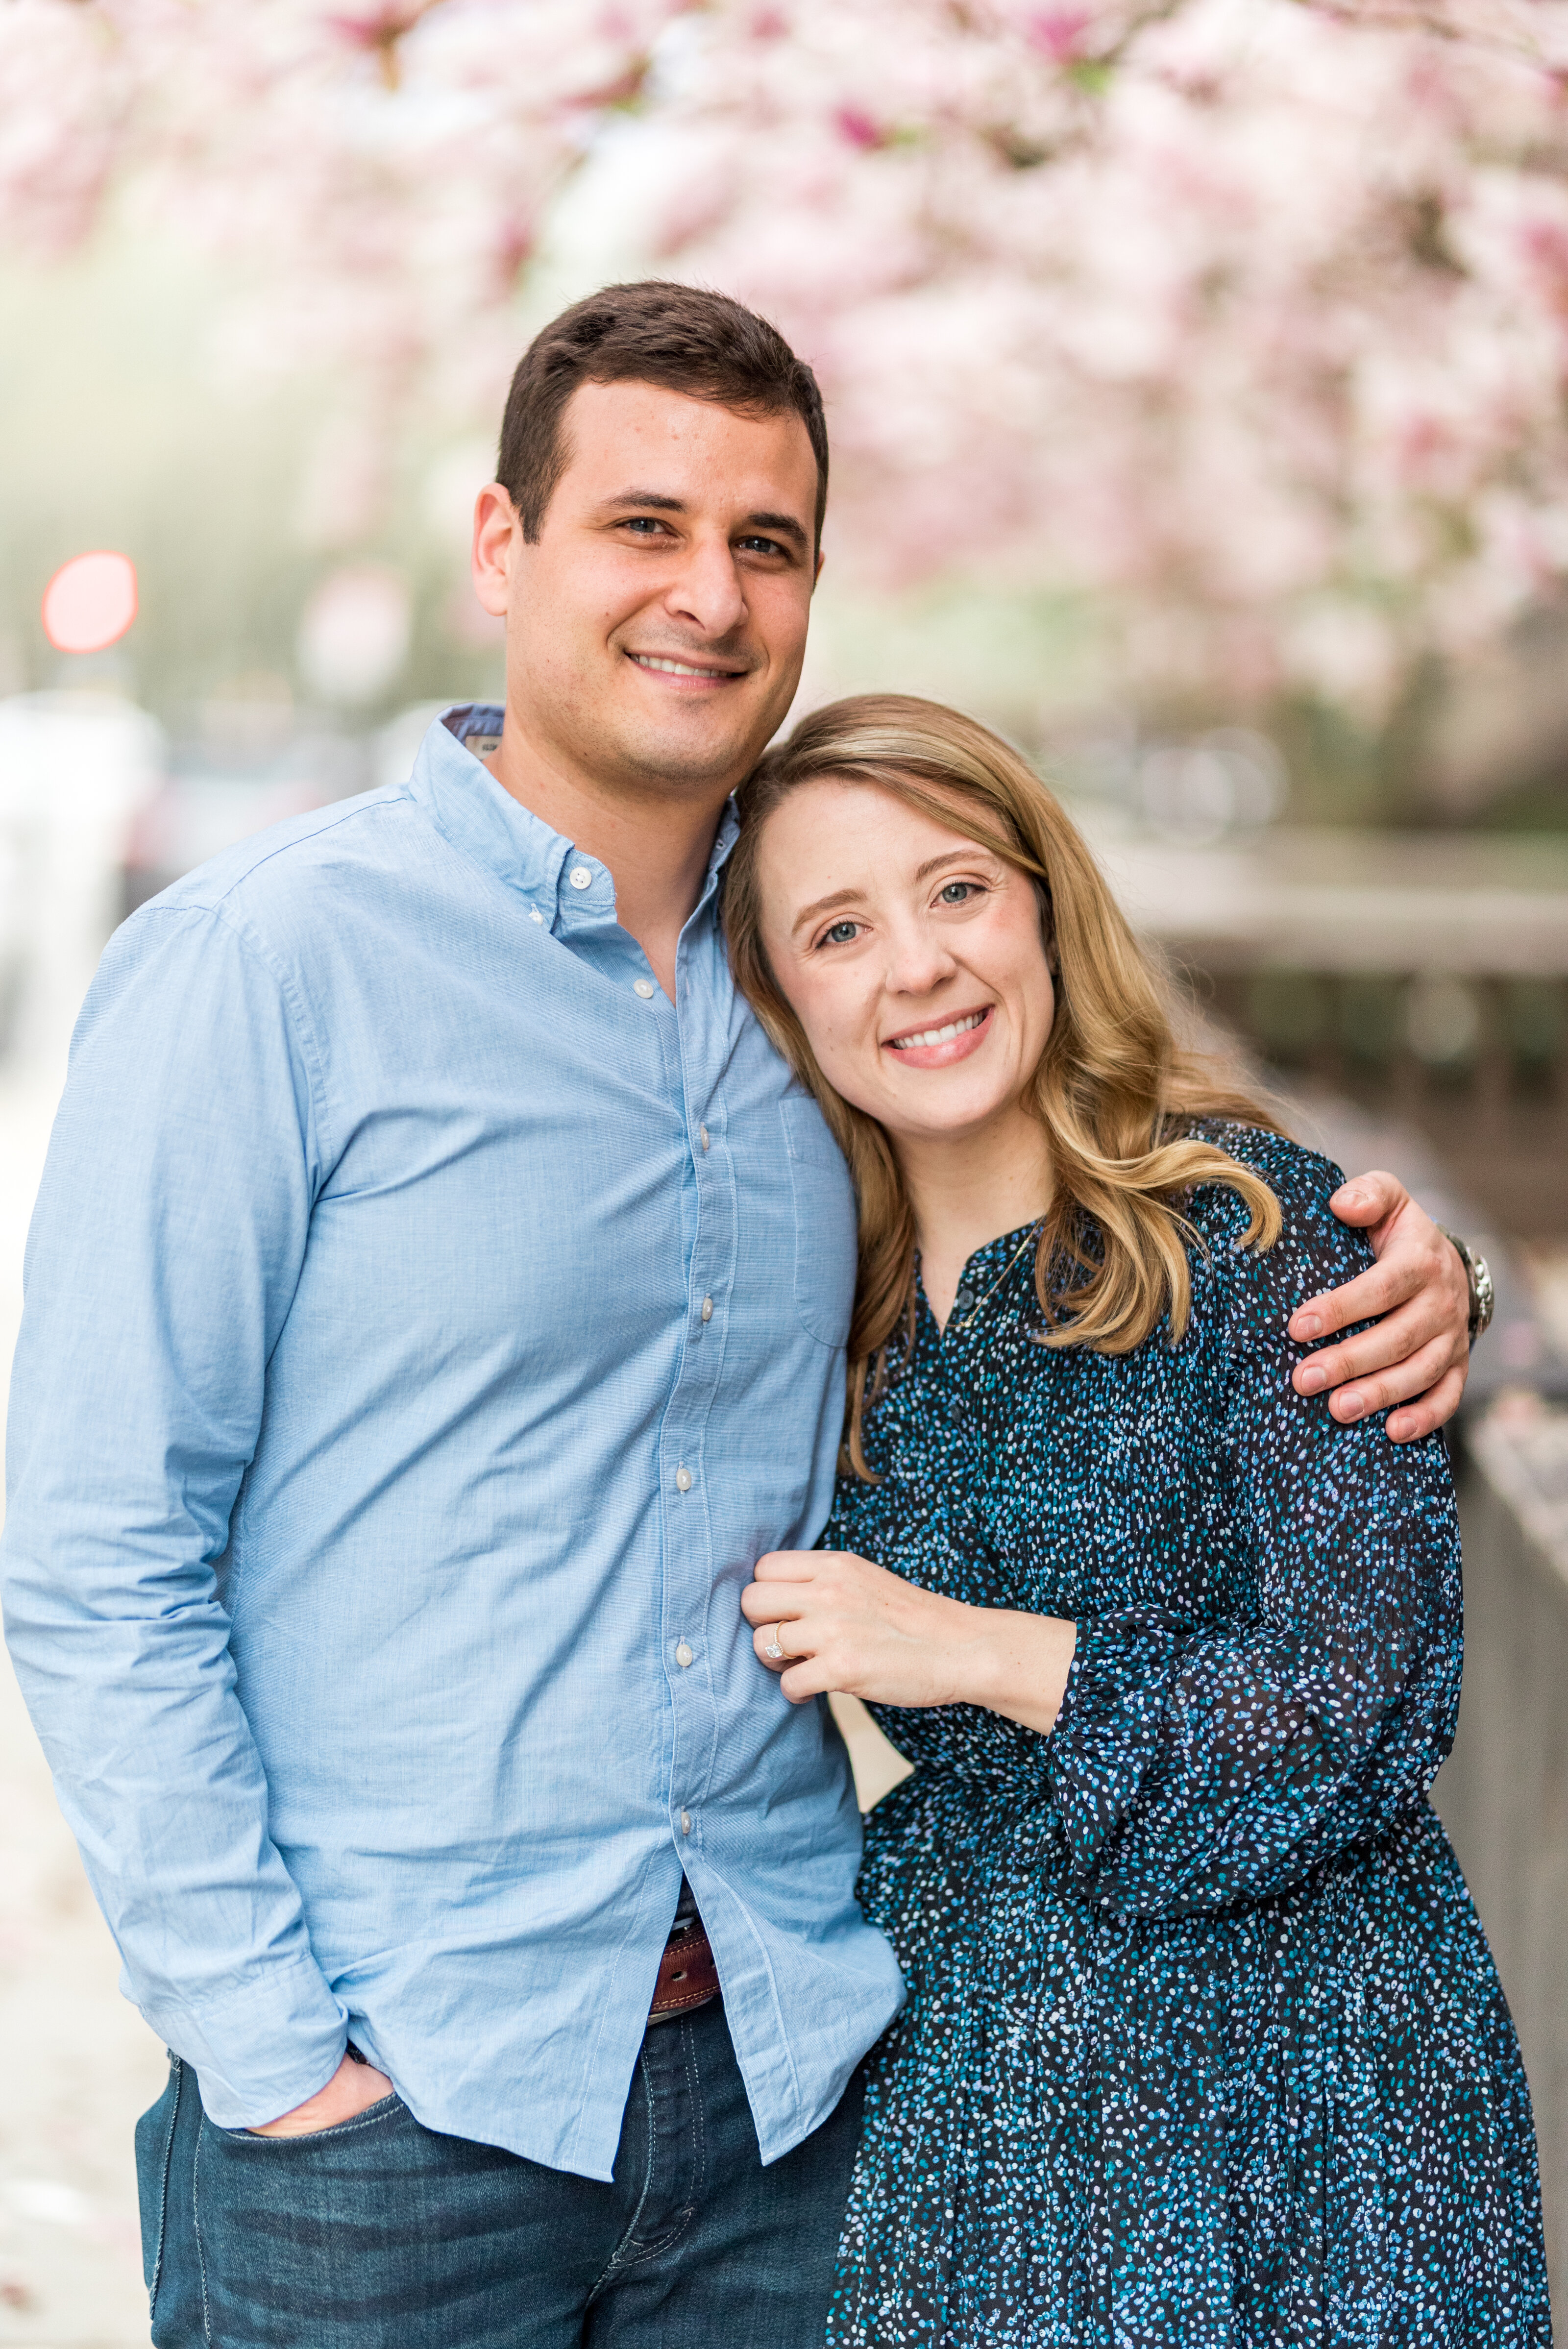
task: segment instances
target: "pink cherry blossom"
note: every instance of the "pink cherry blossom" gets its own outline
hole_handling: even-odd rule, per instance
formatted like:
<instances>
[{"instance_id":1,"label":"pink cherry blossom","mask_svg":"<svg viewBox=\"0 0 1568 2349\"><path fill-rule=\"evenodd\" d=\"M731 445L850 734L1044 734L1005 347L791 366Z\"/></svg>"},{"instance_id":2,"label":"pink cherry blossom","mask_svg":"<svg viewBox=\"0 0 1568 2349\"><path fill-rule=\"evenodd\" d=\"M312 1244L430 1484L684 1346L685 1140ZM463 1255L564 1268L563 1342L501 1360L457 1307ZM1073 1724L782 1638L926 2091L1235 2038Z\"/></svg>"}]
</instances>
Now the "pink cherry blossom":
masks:
<instances>
[{"instance_id":1,"label":"pink cherry blossom","mask_svg":"<svg viewBox=\"0 0 1568 2349\"><path fill-rule=\"evenodd\" d=\"M953 574L1068 595L1102 616L1135 682L1238 707L1299 682L1376 706L1427 650L1477 644L1568 582L1568 12L1564 0L11 0L0 16L0 220L11 248L58 254L88 235L109 202L130 202L234 261L246 291L228 327L255 362L336 374L343 394L325 428L315 506L324 538L348 545L369 531L410 404L465 431L493 421L519 340L515 301L566 189L613 164L631 267L724 285L774 315L818 368L832 407L835 564L894 586Z\"/></svg>"}]
</instances>

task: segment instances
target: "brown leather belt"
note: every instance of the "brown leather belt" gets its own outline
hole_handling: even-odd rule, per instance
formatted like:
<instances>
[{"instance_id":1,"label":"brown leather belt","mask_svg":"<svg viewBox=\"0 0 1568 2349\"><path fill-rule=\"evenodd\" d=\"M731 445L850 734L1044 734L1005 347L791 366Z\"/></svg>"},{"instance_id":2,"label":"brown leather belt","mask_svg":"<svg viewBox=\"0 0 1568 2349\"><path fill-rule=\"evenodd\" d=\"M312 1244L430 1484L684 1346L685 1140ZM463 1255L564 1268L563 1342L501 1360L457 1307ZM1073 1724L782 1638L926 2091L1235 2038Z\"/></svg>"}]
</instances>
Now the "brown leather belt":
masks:
<instances>
[{"instance_id":1,"label":"brown leather belt","mask_svg":"<svg viewBox=\"0 0 1568 2349\"><path fill-rule=\"evenodd\" d=\"M654 1996L649 2012L651 2023L701 2006L719 1995L721 1987L716 1966L705 1930L696 1920L687 1930L671 1933L661 1958Z\"/></svg>"}]
</instances>

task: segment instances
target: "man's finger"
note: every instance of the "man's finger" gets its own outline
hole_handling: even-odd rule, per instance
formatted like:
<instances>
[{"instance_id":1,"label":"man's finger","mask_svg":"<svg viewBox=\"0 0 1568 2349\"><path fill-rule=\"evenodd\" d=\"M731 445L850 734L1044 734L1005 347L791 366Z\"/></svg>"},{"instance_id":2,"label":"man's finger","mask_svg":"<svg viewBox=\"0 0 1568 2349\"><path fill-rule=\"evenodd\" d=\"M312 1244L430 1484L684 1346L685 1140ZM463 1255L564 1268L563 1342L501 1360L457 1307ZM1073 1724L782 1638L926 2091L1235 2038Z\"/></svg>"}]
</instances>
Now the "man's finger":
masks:
<instances>
[{"instance_id":1,"label":"man's finger","mask_svg":"<svg viewBox=\"0 0 1568 2349\"><path fill-rule=\"evenodd\" d=\"M1308 1394L1324 1392L1355 1379L1401 1367L1435 1347L1433 1379L1463 1358L1466 1341L1424 1292L1383 1319L1336 1346L1320 1349L1296 1366L1292 1381L1298 1392Z\"/></svg>"},{"instance_id":2,"label":"man's finger","mask_svg":"<svg viewBox=\"0 0 1568 2349\"><path fill-rule=\"evenodd\" d=\"M1385 1429L1391 1441L1400 1444L1424 1437L1450 1420L1459 1407L1464 1390L1463 1372L1457 1367L1448 1371L1427 1393L1388 1415Z\"/></svg>"},{"instance_id":3,"label":"man's finger","mask_svg":"<svg viewBox=\"0 0 1568 2349\"><path fill-rule=\"evenodd\" d=\"M1397 1212L1408 1196L1405 1185L1392 1174L1385 1170L1376 1170L1352 1178L1333 1194L1329 1203L1332 1210L1340 1220L1361 1226L1374 1224Z\"/></svg>"},{"instance_id":4,"label":"man's finger","mask_svg":"<svg viewBox=\"0 0 1568 2349\"><path fill-rule=\"evenodd\" d=\"M1287 1326L1290 1336L1298 1342L1308 1342L1355 1324L1384 1315L1421 1294L1430 1268L1421 1259L1405 1255L1392 1261L1380 1261L1339 1288L1307 1300L1295 1310Z\"/></svg>"},{"instance_id":5,"label":"man's finger","mask_svg":"<svg viewBox=\"0 0 1568 2349\"><path fill-rule=\"evenodd\" d=\"M1346 1423L1423 1395L1453 1368L1448 1347L1439 1340L1436 1341L1376 1376L1361 1378L1335 1392L1329 1399L1329 1410L1335 1419Z\"/></svg>"}]
</instances>

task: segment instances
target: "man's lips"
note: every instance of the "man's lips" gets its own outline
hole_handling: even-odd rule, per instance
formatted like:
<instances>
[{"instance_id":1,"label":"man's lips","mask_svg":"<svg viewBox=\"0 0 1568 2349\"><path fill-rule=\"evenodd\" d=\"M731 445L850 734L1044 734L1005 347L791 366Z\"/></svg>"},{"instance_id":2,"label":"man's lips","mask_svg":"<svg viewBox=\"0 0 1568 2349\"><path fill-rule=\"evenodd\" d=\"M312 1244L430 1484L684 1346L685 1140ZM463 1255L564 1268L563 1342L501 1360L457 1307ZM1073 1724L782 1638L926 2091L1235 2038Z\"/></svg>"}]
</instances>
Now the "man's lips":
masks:
<instances>
[{"instance_id":1,"label":"man's lips","mask_svg":"<svg viewBox=\"0 0 1568 2349\"><path fill-rule=\"evenodd\" d=\"M701 662L670 654L631 652L627 657L643 671L669 679L674 686L688 689L711 690L734 681L750 673L745 667L726 667L715 662Z\"/></svg>"},{"instance_id":2,"label":"man's lips","mask_svg":"<svg viewBox=\"0 0 1568 2349\"><path fill-rule=\"evenodd\" d=\"M930 1022L921 1028L906 1030L900 1036L883 1039L883 1048L896 1054L901 1065L923 1068L944 1067L967 1058L985 1040L994 1005L989 1005L950 1016L949 1019Z\"/></svg>"}]
</instances>

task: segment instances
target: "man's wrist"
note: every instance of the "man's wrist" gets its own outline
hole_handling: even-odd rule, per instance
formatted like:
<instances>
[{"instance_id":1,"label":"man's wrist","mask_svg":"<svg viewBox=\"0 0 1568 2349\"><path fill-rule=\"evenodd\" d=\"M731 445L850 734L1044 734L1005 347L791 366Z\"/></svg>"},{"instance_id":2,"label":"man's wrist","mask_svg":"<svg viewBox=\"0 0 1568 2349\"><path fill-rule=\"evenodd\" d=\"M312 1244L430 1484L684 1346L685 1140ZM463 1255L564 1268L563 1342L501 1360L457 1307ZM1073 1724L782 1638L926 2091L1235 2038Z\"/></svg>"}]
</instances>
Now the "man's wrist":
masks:
<instances>
[{"instance_id":1,"label":"man's wrist","mask_svg":"<svg viewBox=\"0 0 1568 2349\"><path fill-rule=\"evenodd\" d=\"M1458 1253L1465 1269L1469 1299L1469 1335L1471 1344L1490 1327L1495 1307L1495 1290L1487 1259L1457 1234L1442 1226L1438 1226Z\"/></svg>"}]
</instances>

